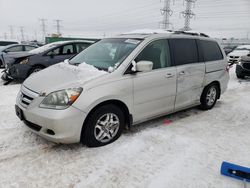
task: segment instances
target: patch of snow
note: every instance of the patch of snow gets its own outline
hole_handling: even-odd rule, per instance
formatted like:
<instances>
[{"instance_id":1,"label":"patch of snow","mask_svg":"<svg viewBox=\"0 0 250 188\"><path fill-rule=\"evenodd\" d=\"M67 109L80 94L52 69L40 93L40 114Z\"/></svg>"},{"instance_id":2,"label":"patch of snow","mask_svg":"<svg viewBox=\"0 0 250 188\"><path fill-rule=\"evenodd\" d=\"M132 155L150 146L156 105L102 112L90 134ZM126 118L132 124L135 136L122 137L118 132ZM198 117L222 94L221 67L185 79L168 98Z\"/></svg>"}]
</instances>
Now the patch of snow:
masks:
<instances>
[{"instance_id":1,"label":"patch of snow","mask_svg":"<svg viewBox=\"0 0 250 188\"><path fill-rule=\"evenodd\" d=\"M112 187L119 188L160 187L178 188L182 187L189 188L235 188L242 187L242 182L237 180L220 175L220 166L223 160L244 166L250 167L249 153L250 133L250 100L249 96L250 90L250 79L238 80L233 67L230 71L230 80L228 89L212 110L202 111L196 108L189 109L138 125L127 131L115 142L107 146L96 148L88 148L79 144L68 145L54 144L34 134L16 117L14 109L15 99L21 85L14 83L6 86L0 81L0 126L0 187L85 187L90 188L99 187L108 188ZM166 118L168 122L166 127Z\"/></svg>"}]
</instances>

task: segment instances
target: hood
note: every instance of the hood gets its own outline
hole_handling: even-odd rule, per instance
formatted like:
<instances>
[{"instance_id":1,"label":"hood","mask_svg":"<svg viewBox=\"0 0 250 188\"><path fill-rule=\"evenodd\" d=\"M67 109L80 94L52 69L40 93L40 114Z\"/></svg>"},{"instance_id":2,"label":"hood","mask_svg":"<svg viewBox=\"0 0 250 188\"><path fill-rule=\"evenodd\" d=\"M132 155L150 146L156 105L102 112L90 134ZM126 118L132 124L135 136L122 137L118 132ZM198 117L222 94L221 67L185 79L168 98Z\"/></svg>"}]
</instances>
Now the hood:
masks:
<instances>
[{"instance_id":1,"label":"hood","mask_svg":"<svg viewBox=\"0 0 250 188\"><path fill-rule=\"evenodd\" d=\"M228 56L244 56L250 53L250 51L248 50L234 50L234 51L228 54Z\"/></svg>"},{"instance_id":2,"label":"hood","mask_svg":"<svg viewBox=\"0 0 250 188\"><path fill-rule=\"evenodd\" d=\"M26 57L34 55L37 55L32 53L26 52L14 52L12 53L8 53L8 57L17 59L18 58Z\"/></svg>"},{"instance_id":3,"label":"hood","mask_svg":"<svg viewBox=\"0 0 250 188\"><path fill-rule=\"evenodd\" d=\"M85 63L80 64L79 66L71 65L68 63L64 62L49 67L39 72L33 74L24 81L23 85L31 90L36 92L39 93L45 93L47 94L51 92L56 91L63 89L65 89L82 86L85 83L89 81L108 74L107 72L98 70L93 66L89 65Z\"/></svg>"}]
</instances>

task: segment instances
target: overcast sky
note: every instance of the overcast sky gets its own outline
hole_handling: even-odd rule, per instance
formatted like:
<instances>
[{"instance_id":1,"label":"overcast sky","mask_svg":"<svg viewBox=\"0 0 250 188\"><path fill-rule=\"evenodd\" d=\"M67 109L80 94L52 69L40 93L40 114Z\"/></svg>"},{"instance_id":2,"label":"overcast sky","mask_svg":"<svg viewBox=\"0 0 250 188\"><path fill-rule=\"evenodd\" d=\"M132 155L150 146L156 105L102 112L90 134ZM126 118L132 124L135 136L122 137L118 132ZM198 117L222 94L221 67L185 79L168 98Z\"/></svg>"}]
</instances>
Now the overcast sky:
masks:
<instances>
[{"instance_id":1,"label":"overcast sky","mask_svg":"<svg viewBox=\"0 0 250 188\"><path fill-rule=\"evenodd\" d=\"M33 39L36 37L41 38L42 34L39 18L43 18L47 19L47 33L55 33L56 29L54 20L58 19L62 20L61 24L62 26L61 30L64 36L79 36L83 37L100 36L105 33L106 36L138 29L148 28L153 29L159 28L159 23L163 19L160 10L163 6L163 1L157 0L0 0L0 38L3 38L5 32L9 39L10 35L9 25L13 26L15 36L20 38L20 26L24 26L25 38ZM192 10L196 15L195 19L191 19L191 27L193 30L206 32L213 37L234 37L243 38L250 37L250 0L197 0ZM175 30L182 28L184 25L184 18L180 16L180 12L186 9L182 0L176 0L171 5L171 9L173 10L173 14L170 19Z\"/></svg>"}]
</instances>

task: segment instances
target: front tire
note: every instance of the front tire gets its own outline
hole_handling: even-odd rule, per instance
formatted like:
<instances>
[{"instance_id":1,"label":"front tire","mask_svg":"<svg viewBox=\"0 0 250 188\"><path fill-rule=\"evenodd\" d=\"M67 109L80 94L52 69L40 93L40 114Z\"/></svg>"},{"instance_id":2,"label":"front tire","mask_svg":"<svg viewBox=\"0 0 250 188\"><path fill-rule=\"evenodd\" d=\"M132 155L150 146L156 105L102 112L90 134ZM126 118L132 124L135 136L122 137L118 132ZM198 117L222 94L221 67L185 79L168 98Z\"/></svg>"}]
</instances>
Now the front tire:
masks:
<instances>
[{"instance_id":1,"label":"front tire","mask_svg":"<svg viewBox=\"0 0 250 188\"><path fill-rule=\"evenodd\" d=\"M31 69L29 72L29 77L32 73L33 74L42 70L43 69L45 68L41 66L36 66L32 68Z\"/></svg>"},{"instance_id":2,"label":"front tire","mask_svg":"<svg viewBox=\"0 0 250 188\"><path fill-rule=\"evenodd\" d=\"M217 101L219 94L219 88L217 84L211 84L207 86L206 86L202 93L201 98L200 100L201 104L200 106L202 110L208 110L213 108Z\"/></svg>"},{"instance_id":3,"label":"front tire","mask_svg":"<svg viewBox=\"0 0 250 188\"><path fill-rule=\"evenodd\" d=\"M92 113L90 115L87 120L87 121L84 125L81 138L81 142L89 147L97 147L106 145L111 143L118 139L122 133L123 130L125 126L125 119L123 111L118 107L114 105L110 104L111 105L105 105L98 108Z\"/></svg>"}]
</instances>

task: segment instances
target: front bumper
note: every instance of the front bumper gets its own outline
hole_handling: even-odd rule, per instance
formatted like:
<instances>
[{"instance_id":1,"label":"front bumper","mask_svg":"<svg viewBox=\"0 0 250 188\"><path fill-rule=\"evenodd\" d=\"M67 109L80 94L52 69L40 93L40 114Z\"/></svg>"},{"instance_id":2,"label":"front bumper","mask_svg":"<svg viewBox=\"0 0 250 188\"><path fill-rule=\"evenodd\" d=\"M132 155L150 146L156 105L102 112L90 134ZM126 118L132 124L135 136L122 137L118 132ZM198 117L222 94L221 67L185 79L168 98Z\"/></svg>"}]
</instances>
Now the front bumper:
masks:
<instances>
[{"instance_id":1,"label":"front bumper","mask_svg":"<svg viewBox=\"0 0 250 188\"><path fill-rule=\"evenodd\" d=\"M246 69L245 69L240 65L236 65L236 74L239 75L246 76L250 76L250 70Z\"/></svg>"},{"instance_id":2,"label":"front bumper","mask_svg":"<svg viewBox=\"0 0 250 188\"><path fill-rule=\"evenodd\" d=\"M29 71L31 68L31 66L27 64L28 65L15 64L10 66L11 65L6 66L5 70L4 71L7 77L12 78L10 79L23 80L28 77L29 73Z\"/></svg>"},{"instance_id":3,"label":"front bumper","mask_svg":"<svg viewBox=\"0 0 250 188\"><path fill-rule=\"evenodd\" d=\"M75 143L80 142L82 126L84 121L86 117L86 114L80 110L72 106L64 110L58 110L39 108L39 105L43 99L43 97L37 97L33 99L31 103L27 106L23 105L22 98L23 89L17 96L16 104L21 111L23 116L23 120L27 127L35 133L53 142L60 143ZM24 95L28 95L26 92ZM24 91L27 92L27 89Z\"/></svg>"}]
</instances>

